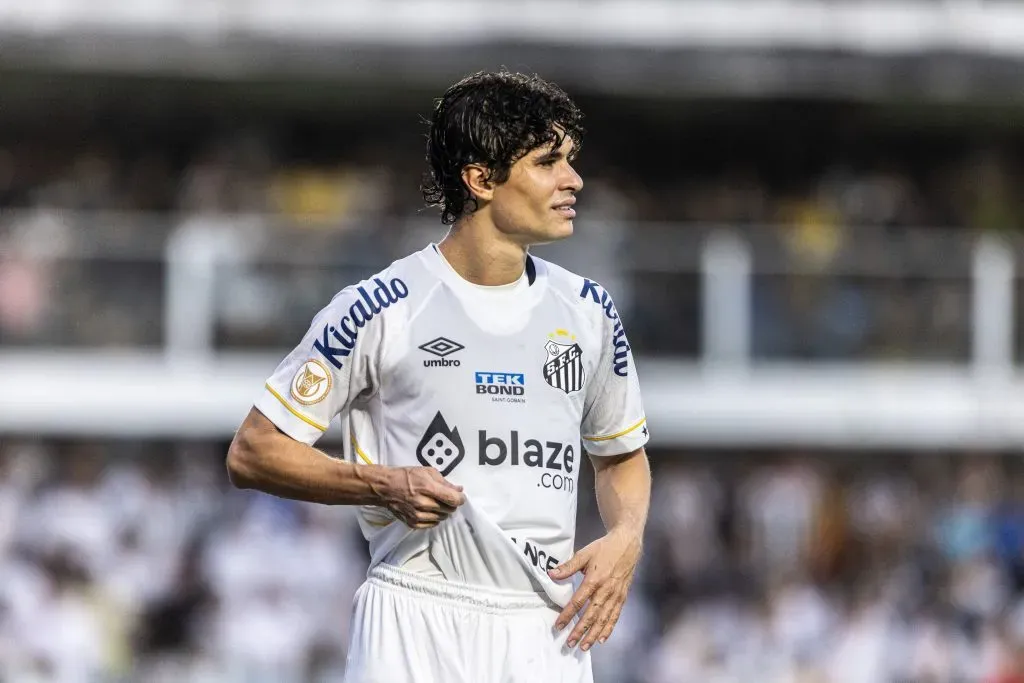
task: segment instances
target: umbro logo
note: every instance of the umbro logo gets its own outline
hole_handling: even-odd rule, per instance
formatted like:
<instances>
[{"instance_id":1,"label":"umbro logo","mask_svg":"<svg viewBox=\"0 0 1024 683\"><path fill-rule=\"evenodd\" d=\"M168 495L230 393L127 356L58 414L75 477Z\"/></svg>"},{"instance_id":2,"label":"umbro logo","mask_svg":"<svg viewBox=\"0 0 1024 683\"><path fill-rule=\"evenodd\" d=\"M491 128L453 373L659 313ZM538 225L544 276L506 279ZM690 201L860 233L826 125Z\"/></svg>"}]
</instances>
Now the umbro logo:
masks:
<instances>
[{"instance_id":1,"label":"umbro logo","mask_svg":"<svg viewBox=\"0 0 1024 683\"><path fill-rule=\"evenodd\" d=\"M463 345L444 337L438 337L418 347L419 349L438 357L437 359L423 361L424 367L457 367L462 363L457 359L447 359L448 356L464 349Z\"/></svg>"},{"instance_id":2,"label":"umbro logo","mask_svg":"<svg viewBox=\"0 0 1024 683\"><path fill-rule=\"evenodd\" d=\"M418 347L419 349L440 357L444 357L461 350L466 347L452 340L442 337L438 337Z\"/></svg>"}]
</instances>

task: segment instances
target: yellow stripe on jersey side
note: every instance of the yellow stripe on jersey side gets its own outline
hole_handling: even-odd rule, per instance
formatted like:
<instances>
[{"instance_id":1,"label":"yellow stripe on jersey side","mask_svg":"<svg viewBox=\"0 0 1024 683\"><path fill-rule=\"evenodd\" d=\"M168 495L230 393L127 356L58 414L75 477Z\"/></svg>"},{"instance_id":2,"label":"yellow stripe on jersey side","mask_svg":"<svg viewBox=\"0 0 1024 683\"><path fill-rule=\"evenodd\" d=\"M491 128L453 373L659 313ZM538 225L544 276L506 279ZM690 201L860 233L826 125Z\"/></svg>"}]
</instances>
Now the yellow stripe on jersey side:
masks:
<instances>
[{"instance_id":1,"label":"yellow stripe on jersey side","mask_svg":"<svg viewBox=\"0 0 1024 683\"><path fill-rule=\"evenodd\" d=\"M374 527L381 528L387 527L396 520L392 519L386 521L382 521L371 519L366 513L365 508L359 508L360 515L364 521ZM374 464L366 454L361 449L353 433L350 439L356 453L366 464Z\"/></svg>"},{"instance_id":2,"label":"yellow stripe on jersey side","mask_svg":"<svg viewBox=\"0 0 1024 683\"><path fill-rule=\"evenodd\" d=\"M646 422L646 416L633 425L619 432L610 435L598 436L583 436L582 439L589 441L605 441L621 437L635 430L641 426Z\"/></svg>"},{"instance_id":3,"label":"yellow stripe on jersey side","mask_svg":"<svg viewBox=\"0 0 1024 683\"><path fill-rule=\"evenodd\" d=\"M265 384L266 389L282 403L292 414L311 426L325 433L328 428L310 419L296 410L275 390L269 384ZM374 464L372 460L362 451L354 435L352 435L351 440L357 455L367 464Z\"/></svg>"},{"instance_id":4,"label":"yellow stripe on jersey side","mask_svg":"<svg viewBox=\"0 0 1024 683\"><path fill-rule=\"evenodd\" d=\"M268 391L282 403L286 409L296 417L306 423L322 432L326 432L328 428L325 426L321 425L309 418L299 412L294 408L276 391L268 383L264 385Z\"/></svg>"},{"instance_id":5,"label":"yellow stripe on jersey side","mask_svg":"<svg viewBox=\"0 0 1024 683\"><path fill-rule=\"evenodd\" d=\"M357 455L368 465L373 465L374 463L361 449L353 433L351 436L351 442Z\"/></svg>"},{"instance_id":6,"label":"yellow stripe on jersey side","mask_svg":"<svg viewBox=\"0 0 1024 683\"><path fill-rule=\"evenodd\" d=\"M395 521L394 519L383 521L371 520L361 508L360 513L363 520L372 526L379 528L387 527Z\"/></svg>"}]
</instances>

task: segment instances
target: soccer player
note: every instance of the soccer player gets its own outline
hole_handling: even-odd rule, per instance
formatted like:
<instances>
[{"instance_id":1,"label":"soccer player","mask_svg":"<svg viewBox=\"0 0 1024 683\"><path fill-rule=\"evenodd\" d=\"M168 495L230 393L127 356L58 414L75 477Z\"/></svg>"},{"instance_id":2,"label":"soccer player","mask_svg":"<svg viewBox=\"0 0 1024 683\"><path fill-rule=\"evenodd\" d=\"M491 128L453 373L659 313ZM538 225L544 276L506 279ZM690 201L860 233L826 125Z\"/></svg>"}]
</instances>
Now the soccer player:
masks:
<instances>
[{"instance_id":1,"label":"soccer player","mask_svg":"<svg viewBox=\"0 0 1024 683\"><path fill-rule=\"evenodd\" d=\"M571 165L582 141L581 112L563 91L539 78L503 72L475 74L453 85L435 106L428 139L429 178L423 193L451 227L445 239L395 262L374 277L342 290L314 319L304 338L277 368L231 444L227 461L233 484L303 501L359 506L359 523L371 549L370 570L356 597L346 675L347 683L584 683L592 680L589 648L611 636L638 563L649 500L648 432L630 348L610 295L599 284L530 255L529 246L570 237L573 231L574 202L584 183ZM573 555L578 480L585 450L595 470L597 497L607 534ZM344 433L344 458L331 458L312 447L337 415ZM576 591L572 577L584 575Z\"/></svg>"}]
</instances>

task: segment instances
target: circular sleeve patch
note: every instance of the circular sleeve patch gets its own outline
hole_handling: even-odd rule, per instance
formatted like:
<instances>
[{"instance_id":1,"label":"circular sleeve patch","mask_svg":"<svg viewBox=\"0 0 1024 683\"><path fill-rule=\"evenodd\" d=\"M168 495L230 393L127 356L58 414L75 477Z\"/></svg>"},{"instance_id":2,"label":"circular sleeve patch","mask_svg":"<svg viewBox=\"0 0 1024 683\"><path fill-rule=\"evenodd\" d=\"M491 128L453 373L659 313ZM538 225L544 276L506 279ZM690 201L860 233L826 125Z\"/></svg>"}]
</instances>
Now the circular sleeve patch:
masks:
<instances>
[{"instance_id":1,"label":"circular sleeve patch","mask_svg":"<svg viewBox=\"0 0 1024 683\"><path fill-rule=\"evenodd\" d=\"M332 376L325 366L317 360L309 360L303 364L294 377L291 384L291 397L303 405L312 405L318 403L324 399L330 391L332 386Z\"/></svg>"}]
</instances>

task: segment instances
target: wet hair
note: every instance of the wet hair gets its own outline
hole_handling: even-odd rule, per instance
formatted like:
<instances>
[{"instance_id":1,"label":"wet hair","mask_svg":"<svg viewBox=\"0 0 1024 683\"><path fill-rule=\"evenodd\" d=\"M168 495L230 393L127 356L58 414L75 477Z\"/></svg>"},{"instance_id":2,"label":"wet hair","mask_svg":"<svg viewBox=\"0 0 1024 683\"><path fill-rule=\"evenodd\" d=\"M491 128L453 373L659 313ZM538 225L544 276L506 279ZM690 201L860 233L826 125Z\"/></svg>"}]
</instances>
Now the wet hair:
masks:
<instances>
[{"instance_id":1,"label":"wet hair","mask_svg":"<svg viewBox=\"0 0 1024 683\"><path fill-rule=\"evenodd\" d=\"M441 208L442 223L450 224L478 208L477 201L462 179L462 171L467 164L480 164L488 169L487 180L500 184L507 181L513 164L534 149L550 145L558 148L567 134L572 140L571 160L579 151L583 137L582 113L564 91L539 77L501 71L475 73L452 85L436 103L430 122L426 155L429 171L421 189L427 205Z\"/></svg>"}]
</instances>

